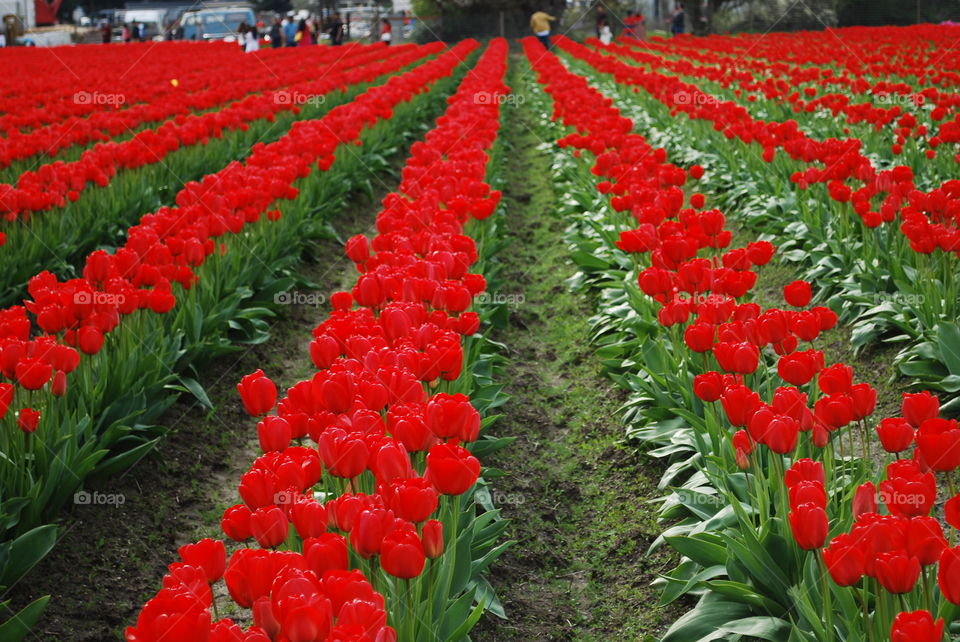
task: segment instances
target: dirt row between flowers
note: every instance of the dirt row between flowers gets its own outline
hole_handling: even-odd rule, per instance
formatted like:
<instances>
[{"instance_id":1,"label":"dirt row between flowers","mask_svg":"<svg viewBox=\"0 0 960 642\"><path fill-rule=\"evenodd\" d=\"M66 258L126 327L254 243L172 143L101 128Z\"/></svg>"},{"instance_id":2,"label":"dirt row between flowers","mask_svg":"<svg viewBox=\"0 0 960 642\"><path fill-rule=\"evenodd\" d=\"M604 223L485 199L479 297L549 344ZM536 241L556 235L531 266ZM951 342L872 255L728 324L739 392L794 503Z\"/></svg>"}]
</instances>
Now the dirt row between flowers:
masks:
<instances>
[{"instance_id":1,"label":"dirt row between flowers","mask_svg":"<svg viewBox=\"0 0 960 642\"><path fill-rule=\"evenodd\" d=\"M349 287L355 269L344 253L342 241L322 241L300 265L299 275L317 289L299 287L287 299L291 302L273 322L269 341L210 362L198 376L215 408L209 410L185 395L165 414L161 424L171 430L153 453L119 477L86 485L90 503L72 505L57 545L49 555L10 591L14 610L43 594L53 597L32 639L89 642L121 638L125 627L133 624L143 604L155 594L168 565L178 560L178 547L205 537L223 538L219 520L226 508L238 502L237 482L260 452L254 422L244 410L235 386L242 376L260 367L281 386L289 386L314 374L309 352L312 329L328 315L328 294ZM370 175L375 196L355 195L348 206L329 222L343 240L355 234L372 234L381 199L398 180L394 176ZM403 148L392 159L395 171L401 166L409 148Z\"/></svg>"},{"instance_id":2,"label":"dirt row between flowers","mask_svg":"<svg viewBox=\"0 0 960 642\"><path fill-rule=\"evenodd\" d=\"M508 214L503 230L512 245L502 254L504 291L493 293L510 302L508 326L492 335L507 346L506 391L512 398L502 409L505 416L498 424L498 432L518 439L483 463L503 471L505 476L492 480L492 499L512 521L507 535L518 542L492 568L490 580L505 607L506 621L487 613L472 638L480 642L543 640L655 640L686 608L681 604L658 608L656 590L650 583L678 561L666 551L647 556L647 549L664 528L656 520L657 482L663 470L623 441L624 431L617 410L627 397L602 374L591 344L588 320L596 306L590 296L570 291L564 281L575 273L564 238L565 222L554 215L558 198L551 180L549 159L531 129L533 113L521 105L505 111L505 132L511 142L504 195Z\"/></svg>"}]
</instances>

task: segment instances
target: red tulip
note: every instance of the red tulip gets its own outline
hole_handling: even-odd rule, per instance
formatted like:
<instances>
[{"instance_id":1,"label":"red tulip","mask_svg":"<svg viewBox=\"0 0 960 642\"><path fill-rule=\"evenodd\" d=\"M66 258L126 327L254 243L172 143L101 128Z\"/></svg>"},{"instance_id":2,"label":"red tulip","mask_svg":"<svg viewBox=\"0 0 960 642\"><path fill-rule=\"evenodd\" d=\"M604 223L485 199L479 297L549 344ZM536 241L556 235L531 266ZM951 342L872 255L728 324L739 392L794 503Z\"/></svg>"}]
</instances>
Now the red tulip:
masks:
<instances>
[{"instance_id":1,"label":"red tulip","mask_svg":"<svg viewBox=\"0 0 960 642\"><path fill-rule=\"evenodd\" d=\"M891 631L891 642L942 642L945 622L942 618L935 622L929 611L919 610L911 612L901 612L894 619Z\"/></svg>"},{"instance_id":2,"label":"red tulip","mask_svg":"<svg viewBox=\"0 0 960 642\"><path fill-rule=\"evenodd\" d=\"M814 461L808 458L804 458L795 461L791 468L786 471L784 481L787 487L790 488L802 481L818 481L825 486L825 475L823 465L821 462Z\"/></svg>"},{"instance_id":3,"label":"red tulip","mask_svg":"<svg viewBox=\"0 0 960 642\"><path fill-rule=\"evenodd\" d=\"M20 410L18 417L18 427L25 433L32 433L37 429L40 417L39 411L36 411L31 408L24 408Z\"/></svg>"},{"instance_id":4,"label":"red tulip","mask_svg":"<svg viewBox=\"0 0 960 642\"><path fill-rule=\"evenodd\" d=\"M463 394L448 395L443 392L432 397L427 403L425 415L426 423L435 434L442 439L455 438L467 443L476 441L479 435L481 419L479 414L470 402L469 397Z\"/></svg>"},{"instance_id":5,"label":"red tulip","mask_svg":"<svg viewBox=\"0 0 960 642\"><path fill-rule=\"evenodd\" d=\"M425 553L420 539L414 531L394 530L384 537L381 549L381 565L388 574L403 579L410 579L419 575L423 570L425 563Z\"/></svg>"},{"instance_id":6,"label":"red tulip","mask_svg":"<svg viewBox=\"0 0 960 642\"><path fill-rule=\"evenodd\" d=\"M104 334L100 328L92 325L88 325L80 328L77 332L77 345L81 351L88 355L96 354L101 348L104 342Z\"/></svg>"},{"instance_id":7,"label":"red tulip","mask_svg":"<svg viewBox=\"0 0 960 642\"><path fill-rule=\"evenodd\" d=\"M427 456L427 465L425 477L431 481L439 493L447 495L458 495L464 493L477 481L480 471L480 462L465 449L454 442L444 444L439 444L431 448Z\"/></svg>"},{"instance_id":8,"label":"red tulip","mask_svg":"<svg viewBox=\"0 0 960 642\"><path fill-rule=\"evenodd\" d=\"M28 390L39 390L52 378L54 369L50 364L40 359L23 357L16 363L15 374L18 383L24 388Z\"/></svg>"},{"instance_id":9,"label":"red tulip","mask_svg":"<svg viewBox=\"0 0 960 642\"><path fill-rule=\"evenodd\" d=\"M805 550L814 550L822 547L828 534L829 526L826 511L821 507L810 503L796 506L788 515L792 532L799 547Z\"/></svg>"},{"instance_id":10,"label":"red tulip","mask_svg":"<svg viewBox=\"0 0 960 642\"><path fill-rule=\"evenodd\" d=\"M854 520L858 519L864 514L877 512L877 493L876 488L873 483L868 481L858 486L853 499L853 514Z\"/></svg>"},{"instance_id":11,"label":"red tulip","mask_svg":"<svg viewBox=\"0 0 960 642\"><path fill-rule=\"evenodd\" d=\"M289 528L289 521L283 510L276 506L269 506L254 510L250 517L251 530L258 543L265 548L274 548L286 540Z\"/></svg>"},{"instance_id":12,"label":"red tulip","mask_svg":"<svg viewBox=\"0 0 960 642\"><path fill-rule=\"evenodd\" d=\"M853 586L860 581L864 573L864 553L855 542L848 542L849 535L841 535L834 539L829 546L822 551L823 559L834 582L839 586Z\"/></svg>"},{"instance_id":13,"label":"red tulip","mask_svg":"<svg viewBox=\"0 0 960 642\"><path fill-rule=\"evenodd\" d=\"M923 459L930 468L936 471L951 471L960 466L960 427L957 420L950 420L934 417L923 421L918 428L916 435L916 442Z\"/></svg>"},{"instance_id":14,"label":"red tulip","mask_svg":"<svg viewBox=\"0 0 960 642\"><path fill-rule=\"evenodd\" d=\"M435 559L439 557L444 553L443 524L437 520L433 519L424 523L422 530L422 543L427 557L431 559Z\"/></svg>"},{"instance_id":15,"label":"red tulip","mask_svg":"<svg viewBox=\"0 0 960 642\"><path fill-rule=\"evenodd\" d=\"M304 539L320 537L327 531L328 521L327 512L323 504L311 499L294 502L290 507L290 519L300 537Z\"/></svg>"},{"instance_id":16,"label":"red tulip","mask_svg":"<svg viewBox=\"0 0 960 642\"><path fill-rule=\"evenodd\" d=\"M783 287L784 297L788 304L795 307L804 307L809 304L812 297L812 291L811 286L808 282L797 280Z\"/></svg>"},{"instance_id":17,"label":"red tulip","mask_svg":"<svg viewBox=\"0 0 960 642\"><path fill-rule=\"evenodd\" d=\"M350 543L354 550L363 558L368 558L380 552L384 536L393 528L396 519L393 511L384 508L376 507L360 511L355 518L350 534Z\"/></svg>"},{"instance_id":18,"label":"red tulip","mask_svg":"<svg viewBox=\"0 0 960 642\"><path fill-rule=\"evenodd\" d=\"M923 422L938 416L939 412L939 402L938 398L927 391L914 394L904 393L902 397L902 415L914 428L918 428Z\"/></svg>"},{"instance_id":19,"label":"red tulip","mask_svg":"<svg viewBox=\"0 0 960 642\"><path fill-rule=\"evenodd\" d=\"M257 427L259 443L261 448L264 452L281 451L287 448L290 444L292 437L292 430L288 421L278 416L268 416L259 422Z\"/></svg>"},{"instance_id":20,"label":"red tulip","mask_svg":"<svg viewBox=\"0 0 960 642\"><path fill-rule=\"evenodd\" d=\"M912 462L908 460L899 460L888 466L887 471L888 479L880 483L880 495L892 515L908 517L928 515L936 499L936 482L933 473L921 473L918 467Z\"/></svg>"},{"instance_id":21,"label":"red tulip","mask_svg":"<svg viewBox=\"0 0 960 642\"><path fill-rule=\"evenodd\" d=\"M846 365L841 363L837 363L821 370L818 376L818 385L820 389L824 394L831 395L837 393L847 393L851 392L853 371L852 367Z\"/></svg>"},{"instance_id":22,"label":"red tulip","mask_svg":"<svg viewBox=\"0 0 960 642\"><path fill-rule=\"evenodd\" d=\"M938 570L938 580L941 592L947 600L956 605L960 605L960 546L945 549L941 554Z\"/></svg>"},{"instance_id":23,"label":"red tulip","mask_svg":"<svg viewBox=\"0 0 960 642\"><path fill-rule=\"evenodd\" d=\"M945 520L952 526L957 529L960 529L960 493L947 501L944 506Z\"/></svg>"},{"instance_id":24,"label":"red tulip","mask_svg":"<svg viewBox=\"0 0 960 642\"><path fill-rule=\"evenodd\" d=\"M388 504L399 518L415 523L423 522L437 509L438 503L437 492L428 480L420 478L395 480L386 490Z\"/></svg>"},{"instance_id":25,"label":"red tulip","mask_svg":"<svg viewBox=\"0 0 960 642\"><path fill-rule=\"evenodd\" d=\"M860 383L852 386L850 394L853 408L853 419L856 421L863 419L873 414L877 400L877 392L875 388L865 383Z\"/></svg>"},{"instance_id":26,"label":"red tulip","mask_svg":"<svg viewBox=\"0 0 960 642\"><path fill-rule=\"evenodd\" d=\"M928 516L920 516L910 519L906 524L906 547L908 555L916 557L922 566L934 565L939 559L943 550L947 547L947 542L944 538L942 528L937 520Z\"/></svg>"},{"instance_id":27,"label":"red tulip","mask_svg":"<svg viewBox=\"0 0 960 642\"><path fill-rule=\"evenodd\" d=\"M809 350L800 352L796 352L782 356L778 361L778 373L782 379L795 386L800 386L809 383L822 367L823 353L819 351Z\"/></svg>"},{"instance_id":28,"label":"red tulip","mask_svg":"<svg viewBox=\"0 0 960 642\"><path fill-rule=\"evenodd\" d=\"M265 415L274 407L277 397L277 389L275 384L264 375L263 371L259 369L253 373L244 376L237 387L246 410L251 416L260 416Z\"/></svg>"},{"instance_id":29,"label":"red tulip","mask_svg":"<svg viewBox=\"0 0 960 642\"><path fill-rule=\"evenodd\" d=\"M878 553L876 560L876 570L877 578L883 588L891 593L898 594L910 592L915 586L921 571L920 561L915 557L908 556L905 551L898 550L896 551Z\"/></svg>"},{"instance_id":30,"label":"red tulip","mask_svg":"<svg viewBox=\"0 0 960 642\"><path fill-rule=\"evenodd\" d=\"M696 375L694 379L694 392L699 399L708 402L714 402L719 400L724 390L722 375L719 372L711 371L703 374Z\"/></svg>"},{"instance_id":31,"label":"red tulip","mask_svg":"<svg viewBox=\"0 0 960 642\"><path fill-rule=\"evenodd\" d=\"M208 538L180 547L179 554L184 563L202 569L205 575L207 583L212 583L217 581L223 576L226 565L226 553L223 541Z\"/></svg>"},{"instance_id":32,"label":"red tulip","mask_svg":"<svg viewBox=\"0 0 960 642\"><path fill-rule=\"evenodd\" d=\"M716 329L712 324L699 322L687 327L684 333L684 337L687 347L694 352L701 353L709 351L713 346Z\"/></svg>"},{"instance_id":33,"label":"red tulip","mask_svg":"<svg viewBox=\"0 0 960 642\"><path fill-rule=\"evenodd\" d=\"M333 533L324 533L318 537L305 539L303 545L304 556L310 569L320 578L329 570L348 570L348 547L346 538L341 535Z\"/></svg>"},{"instance_id":34,"label":"red tulip","mask_svg":"<svg viewBox=\"0 0 960 642\"><path fill-rule=\"evenodd\" d=\"M67 386L66 373L61 370L57 370L54 375L51 385L51 394L58 397L61 397L65 395L67 391Z\"/></svg>"},{"instance_id":35,"label":"red tulip","mask_svg":"<svg viewBox=\"0 0 960 642\"><path fill-rule=\"evenodd\" d=\"M225 534L232 539L239 542L245 541L253 537L251 525L251 511L249 507L244 504L239 504L229 508L225 511L221 521L221 527Z\"/></svg>"},{"instance_id":36,"label":"red tulip","mask_svg":"<svg viewBox=\"0 0 960 642\"><path fill-rule=\"evenodd\" d=\"M760 395L743 385L736 385L726 389L721 396L721 402L730 423L736 427L743 427L747 425L750 419L760 404Z\"/></svg>"},{"instance_id":37,"label":"red tulip","mask_svg":"<svg viewBox=\"0 0 960 642\"><path fill-rule=\"evenodd\" d=\"M881 422L877 429L878 436L885 451L892 453L898 453L906 450L914 441L915 432L909 423L903 418L896 417L894 418L884 418Z\"/></svg>"}]
</instances>

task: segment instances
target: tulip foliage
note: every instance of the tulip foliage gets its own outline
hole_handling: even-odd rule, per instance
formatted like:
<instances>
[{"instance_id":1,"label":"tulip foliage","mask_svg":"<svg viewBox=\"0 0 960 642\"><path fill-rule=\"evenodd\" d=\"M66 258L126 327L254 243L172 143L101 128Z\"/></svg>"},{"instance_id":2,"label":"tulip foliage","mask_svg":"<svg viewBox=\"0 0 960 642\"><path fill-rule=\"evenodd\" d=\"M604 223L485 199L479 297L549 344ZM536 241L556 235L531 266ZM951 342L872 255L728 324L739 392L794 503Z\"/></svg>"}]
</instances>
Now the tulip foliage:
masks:
<instances>
[{"instance_id":1,"label":"tulip foliage","mask_svg":"<svg viewBox=\"0 0 960 642\"><path fill-rule=\"evenodd\" d=\"M670 140L655 148L638 130L654 121L641 116L632 121L586 78L617 93L619 103L635 100L621 85L637 84L661 99L686 61L661 61L673 76L631 68L610 55L614 51L645 51L648 47L616 46L596 52L561 37L557 39L569 68L532 38L523 41L527 57L540 86L529 88L534 108L551 117L541 134L557 142L555 168L566 191L580 284L602 288L595 335L608 372L633 395L624 415L632 437L653 445L652 454L670 461L660 486L668 491L660 515L670 526L652 547L671 546L683 557L680 565L659 580L664 604L694 594L699 603L667 631L664 642L746 637L773 640L937 640L960 630L960 546L954 546L960 523L960 500L953 479L960 462L960 428L930 391L904 395L898 417L877 417L877 390L856 380L852 367L827 361L818 346L841 319L831 308L817 304L820 283L800 278L783 287L781 303L761 300L755 288L758 273L780 249L763 239L736 248L726 213L709 205L709 168L669 163ZM717 118L723 110L695 109L697 118ZM620 87L608 82L591 67L616 74Z\"/></svg>"},{"instance_id":2,"label":"tulip foliage","mask_svg":"<svg viewBox=\"0 0 960 642\"><path fill-rule=\"evenodd\" d=\"M952 346L960 340L960 294L955 286L960 235L956 164L960 156L960 118L952 74L926 76L926 57L909 54L950 38L955 29L920 27L849 33L849 37L871 39L881 34L901 40L898 57L886 71L858 69L862 61L838 76L827 64L822 68L754 60L754 72L739 71L741 59L710 53L691 53L691 59L702 59L703 65L675 61L629 46L592 48L561 38L558 44L589 68L613 75L617 94L640 103L633 117L657 129L656 143L680 147L685 158L709 168L709 189L717 194L717 203L742 212L745 223L761 233L778 235L784 258L802 265L806 279L818 283L818 301L837 303L842 319L853 327L853 345L859 352L879 340L903 346L895 360L900 372L913 380L917 387L941 391L948 411L960 407L960 363ZM780 36L784 46L800 46L809 36ZM884 78L892 71L909 82L875 81L871 73ZM819 96L823 89L835 85L849 93ZM760 81L780 73L791 80L778 83ZM704 140L712 140L711 153L703 156ZM871 98L868 103L851 103L859 94ZM878 130L894 134L892 145ZM847 123L839 125L839 113L847 113ZM807 83L802 92L792 88Z\"/></svg>"},{"instance_id":3,"label":"tulip foliage","mask_svg":"<svg viewBox=\"0 0 960 642\"><path fill-rule=\"evenodd\" d=\"M334 214L372 168L387 168L384 156L411 137L417 123L443 103L465 61L480 45L466 40L447 50L442 43L404 50L380 63L364 66L355 83L379 82L313 120L299 121L273 143L256 145L244 163L233 162L200 181L188 182L176 196L176 207L162 207L128 229L124 244L114 251L96 250L86 258L78 278L63 280L47 270L31 278L25 302L0 311L0 359L2 363L0 461L0 586L10 586L51 549L56 541L58 512L88 476L108 476L129 467L156 446L164 430L152 424L181 392L194 394L202 403L210 403L201 385L188 374L200 361L268 338L265 316L274 315L275 295L298 283L289 270L313 239L331 237L323 219Z\"/></svg>"},{"instance_id":4,"label":"tulip foliage","mask_svg":"<svg viewBox=\"0 0 960 642\"><path fill-rule=\"evenodd\" d=\"M273 91L268 83L259 93L251 93L255 80L235 89L235 100L207 112L173 117L157 127L139 131L132 138L109 140L86 150L77 159L52 161L20 174L13 185L0 185L0 268L7 277L0 291L0 304L10 304L23 297L28 279L43 269L70 274L87 254L121 234L144 214L162 205L173 206L178 191L186 184L231 161L243 159L253 144L275 141L294 121L321 116L347 98L352 98L379 77L437 52L443 47L437 43L422 47L349 47L345 53L332 53L325 47L296 65L278 70ZM323 64L327 71L317 78L316 64ZM79 227L87 231L82 236L71 232ZM221 85L216 93L228 91Z\"/></svg>"},{"instance_id":5,"label":"tulip foliage","mask_svg":"<svg viewBox=\"0 0 960 642\"><path fill-rule=\"evenodd\" d=\"M477 457L507 443L486 433L493 416L482 416L504 400L491 380L489 346L477 333L482 320L471 304L486 287L484 276L469 270L482 266L492 250L500 193L490 186L497 167L495 149L500 123L498 97L510 91L504 84L508 45L500 39L492 41L456 91L434 129L413 146L398 190L384 197L374 238L351 237L345 251L360 273L353 288L331 296L332 312L314 331L309 353L318 373L289 387L284 396L261 370L244 377L237 387L246 410L258 420L256 429L262 453L238 482L240 503L225 511L221 526L228 539L246 544L228 557L223 541L204 540L180 549L181 561L171 564L158 594L146 604L126 636L131 641L176 640L462 640L487 608L500 609L482 573L510 543L497 541L507 523L473 494L482 470ZM232 601L252 614L252 626L244 630L230 619L220 619L211 585L223 579Z\"/></svg>"}]
</instances>

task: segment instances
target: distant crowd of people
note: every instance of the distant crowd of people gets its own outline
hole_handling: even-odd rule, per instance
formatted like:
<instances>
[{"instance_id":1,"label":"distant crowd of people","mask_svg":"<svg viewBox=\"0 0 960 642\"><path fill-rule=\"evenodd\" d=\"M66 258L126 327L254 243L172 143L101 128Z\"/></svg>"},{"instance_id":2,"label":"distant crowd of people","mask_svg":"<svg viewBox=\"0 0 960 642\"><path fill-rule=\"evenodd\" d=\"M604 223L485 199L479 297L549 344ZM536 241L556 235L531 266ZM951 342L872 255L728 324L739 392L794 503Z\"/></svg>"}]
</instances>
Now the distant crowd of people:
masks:
<instances>
[{"instance_id":1,"label":"distant crowd of people","mask_svg":"<svg viewBox=\"0 0 960 642\"><path fill-rule=\"evenodd\" d=\"M282 17L275 17L269 27L265 27L264 23L253 24L241 23L237 29L237 34L240 45L245 52L259 51L261 37L268 36L271 48L317 45L322 39L323 34L328 37L330 44L337 46L342 45L347 34L347 26L337 11L328 16L323 18L317 17L297 18L291 13ZM123 24L121 35L122 42L145 41L147 37L145 25L139 22ZM383 17L377 25L378 30L375 34L379 41L389 45L393 40L393 28L389 19ZM178 20L166 27L162 35L165 40L184 40L184 27ZM114 37L114 30L108 22L104 21L98 26L104 44L110 43ZM410 25L412 20L404 11L403 22Z\"/></svg>"},{"instance_id":2,"label":"distant crowd of people","mask_svg":"<svg viewBox=\"0 0 960 642\"><path fill-rule=\"evenodd\" d=\"M637 11L631 11L622 19L623 31L623 37L641 40L645 40L647 36L646 19L644 15ZM531 30L534 34L548 50L551 46L550 36L551 32L551 23L557 19L541 10L536 12L531 16L530 25ZM610 44L614 38L613 26L607 14L605 7L601 6L596 8L595 19L595 29L596 37L605 45ZM669 17L669 27L672 34L677 35L685 32L685 15L683 3L678 3Z\"/></svg>"}]
</instances>

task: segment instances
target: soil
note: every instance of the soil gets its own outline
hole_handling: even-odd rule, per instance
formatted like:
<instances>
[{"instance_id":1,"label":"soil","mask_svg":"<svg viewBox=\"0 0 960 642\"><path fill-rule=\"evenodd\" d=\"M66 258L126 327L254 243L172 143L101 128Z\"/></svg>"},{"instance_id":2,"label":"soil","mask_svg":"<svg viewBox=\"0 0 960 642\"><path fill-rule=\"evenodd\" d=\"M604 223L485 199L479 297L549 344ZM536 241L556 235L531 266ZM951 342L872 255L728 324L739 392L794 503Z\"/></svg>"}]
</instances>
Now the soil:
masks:
<instances>
[{"instance_id":1,"label":"soil","mask_svg":"<svg viewBox=\"0 0 960 642\"><path fill-rule=\"evenodd\" d=\"M471 636L479 642L518 640L654 640L684 610L678 605L659 607L651 581L674 566L678 559L664 552L648 556L646 550L662 529L654 506L646 501L659 496L656 486L663 469L623 442L624 430L617 413L626 396L602 375L590 344L588 320L596 305L587 295L570 292L563 281L575 272L563 239L565 221L551 215L557 200L550 182L549 161L531 132L530 110L515 109L503 119L514 150L508 159L505 199L508 215L502 230L512 244L504 254L501 280L510 288L508 300L523 302L511 308L508 326L493 336L507 346L509 364L505 390L511 398L497 427L498 433L517 437L517 441L484 463L506 472L490 490L506 517L513 520L507 534L518 543L494 565L489 578L504 605L506 621L488 613Z\"/></svg>"}]
</instances>

